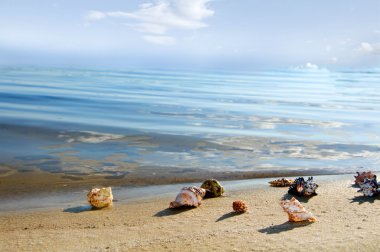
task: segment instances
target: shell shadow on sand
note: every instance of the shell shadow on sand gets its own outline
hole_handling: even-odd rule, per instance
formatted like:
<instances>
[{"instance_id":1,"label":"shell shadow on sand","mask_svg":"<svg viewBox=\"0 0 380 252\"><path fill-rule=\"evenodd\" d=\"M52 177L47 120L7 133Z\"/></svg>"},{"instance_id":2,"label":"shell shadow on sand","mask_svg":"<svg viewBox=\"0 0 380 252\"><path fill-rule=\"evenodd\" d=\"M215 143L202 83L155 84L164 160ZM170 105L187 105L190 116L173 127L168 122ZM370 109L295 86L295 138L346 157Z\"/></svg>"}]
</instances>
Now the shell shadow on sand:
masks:
<instances>
[{"instance_id":1,"label":"shell shadow on sand","mask_svg":"<svg viewBox=\"0 0 380 252\"><path fill-rule=\"evenodd\" d=\"M218 218L216 221L217 222L230 218L236 216L244 214L242 213L237 213L232 211L232 212L227 213Z\"/></svg>"},{"instance_id":2,"label":"shell shadow on sand","mask_svg":"<svg viewBox=\"0 0 380 252\"><path fill-rule=\"evenodd\" d=\"M311 222L306 221L302 222L291 222L287 221L283 223L278 225L274 225L261 229L258 230L258 232L268 234L276 234L292 230L296 228L304 227L309 225L313 223Z\"/></svg>"},{"instance_id":3,"label":"shell shadow on sand","mask_svg":"<svg viewBox=\"0 0 380 252\"><path fill-rule=\"evenodd\" d=\"M168 216L175 215L197 208L195 207L181 206L183 207L173 208L167 208L158 212L155 215L154 213L154 217L163 217Z\"/></svg>"},{"instance_id":4,"label":"shell shadow on sand","mask_svg":"<svg viewBox=\"0 0 380 252\"><path fill-rule=\"evenodd\" d=\"M362 196L357 196L353 198L352 198L350 203L358 203L359 205L367 202L370 203L374 203L375 200L379 199L379 196L378 195L371 197L369 197L361 195Z\"/></svg>"},{"instance_id":5,"label":"shell shadow on sand","mask_svg":"<svg viewBox=\"0 0 380 252\"><path fill-rule=\"evenodd\" d=\"M98 209L91 207L93 206L87 205L83 206L79 206L67 208L62 211L64 212L75 213L79 213L89 211L96 210Z\"/></svg>"}]
</instances>

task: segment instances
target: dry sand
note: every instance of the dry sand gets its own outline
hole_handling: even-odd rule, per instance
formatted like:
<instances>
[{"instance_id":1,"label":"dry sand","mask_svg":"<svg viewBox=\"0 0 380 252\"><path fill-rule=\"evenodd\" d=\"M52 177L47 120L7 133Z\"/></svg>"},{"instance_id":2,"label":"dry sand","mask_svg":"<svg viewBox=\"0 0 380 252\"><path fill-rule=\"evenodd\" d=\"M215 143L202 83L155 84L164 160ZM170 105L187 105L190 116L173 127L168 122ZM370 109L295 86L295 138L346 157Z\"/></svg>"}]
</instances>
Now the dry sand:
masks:
<instances>
[{"instance_id":1,"label":"dry sand","mask_svg":"<svg viewBox=\"0 0 380 252\"><path fill-rule=\"evenodd\" d=\"M379 251L380 247L379 225L380 197L365 198L352 186L353 176L332 176L332 179L315 179L319 186L318 195L308 199L300 199L301 203L319 219L317 223L288 223L286 214L279 205L281 198L289 198L286 188L277 188L248 186L242 189L230 191L227 187L225 197L205 200L201 206L197 208L174 210L166 209L169 203L177 193L153 200L140 200L123 204L116 202L113 208L93 211L86 211L78 206L64 209L54 209L24 212L0 213L0 251L158 251L162 250L179 251L291 251ZM243 199L249 206L249 213L238 215L232 213L232 202L237 199Z\"/></svg>"}]
</instances>

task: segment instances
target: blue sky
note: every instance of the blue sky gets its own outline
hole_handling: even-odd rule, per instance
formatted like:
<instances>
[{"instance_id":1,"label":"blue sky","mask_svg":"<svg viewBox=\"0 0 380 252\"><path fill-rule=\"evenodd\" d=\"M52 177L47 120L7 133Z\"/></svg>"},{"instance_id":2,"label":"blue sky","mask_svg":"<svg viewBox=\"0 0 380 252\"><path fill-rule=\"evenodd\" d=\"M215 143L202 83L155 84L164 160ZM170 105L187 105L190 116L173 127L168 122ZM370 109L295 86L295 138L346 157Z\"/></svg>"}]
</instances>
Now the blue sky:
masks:
<instances>
[{"instance_id":1,"label":"blue sky","mask_svg":"<svg viewBox=\"0 0 380 252\"><path fill-rule=\"evenodd\" d=\"M0 64L34 64L114 66L159 67L190 67L233 68L282 67L298 66L331 68L340 67L380 67L380 0L321 0L317 1L305 0L153 0L142 1L134 0L0 0Z\"/></svg>"}]
</instances>

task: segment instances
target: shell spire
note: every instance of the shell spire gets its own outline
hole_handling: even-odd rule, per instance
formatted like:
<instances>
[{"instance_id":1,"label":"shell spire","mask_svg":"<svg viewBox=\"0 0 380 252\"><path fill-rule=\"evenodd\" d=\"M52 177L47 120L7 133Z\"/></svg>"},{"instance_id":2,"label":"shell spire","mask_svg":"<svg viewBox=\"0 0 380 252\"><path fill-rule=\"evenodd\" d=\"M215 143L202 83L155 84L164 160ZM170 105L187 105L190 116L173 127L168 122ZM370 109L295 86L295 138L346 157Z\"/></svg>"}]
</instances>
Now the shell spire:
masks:
<instances>
[{"instance_id":1,"label":"shell spire","mask_svg":"<svg viewBox=\"0 0 380 252\"><path fill-rule=\"evenodd\" d=\"M172 201L169 206L169 208L175 208L183 206L192 206L197 207L202 204L201 203L206 193L205 189L194 186L190 187L186 187L182 188L180 192L176 197L175 201Z\"/></svg>"}]
</instances>

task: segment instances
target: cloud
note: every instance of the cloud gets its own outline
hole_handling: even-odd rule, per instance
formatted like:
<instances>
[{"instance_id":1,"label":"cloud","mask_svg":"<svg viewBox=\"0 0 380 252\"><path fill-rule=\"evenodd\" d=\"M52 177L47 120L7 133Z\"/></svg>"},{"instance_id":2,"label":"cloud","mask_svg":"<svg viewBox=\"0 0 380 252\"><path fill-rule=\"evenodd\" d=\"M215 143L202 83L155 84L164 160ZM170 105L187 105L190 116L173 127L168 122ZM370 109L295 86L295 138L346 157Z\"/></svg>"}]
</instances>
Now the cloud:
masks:
<instances>
[{"instance_id":1,"label":"cloud","mask_svg":"<svg viewBox=\"0 0 380 252\"><path fill-rule=\"evenodd\" d=\"M298 70L305 71L309 71L313 72L317 71L322 72L328 72L328 69L324 68L310 62L305 63L307 64L296 66L297 67L292 67L293 71L294 70L300 71ZM337 60L337 58L333 58L332 60Z\"/></svg>"},{"instance_id":2,"label":"cloud","mask_svg":"<svg viewBox=\"0 0 380 252\"><path fill-rule=\"evenodd\" d=\"M135 21L135 23L127 25L144 34L143 39L151 43L166 44L171 44L175 43L175 38L171 36L165 36L172 30L195 30L207 27L207 25L203 20L214 15L214 11L209 8L209 2L212 0L158 0L153 3L146 3L139 5L139 8L135 11L130 12L120 11L105 12L95 11L90 11L86 17L86 20L90 21L94 21L106 18L107 17L117 19L126 19Z\"/></svg>"},{"instance_id":3,"label":"cloud","mask_svg":"<svg viewBox=\"0 0 380 252\"><path fill-rule=\"evenodd\" d=\"M365 42L362 42L360 45L358 50L361 52L365 53L376 54L380 54L380 44L373 44Z\"/></svg>"},{"instance_id":4,"label":"cloud","mask_svg":"<svg viewBox=\"0 0 380 252\"><path fill-rule=\"evenodd\" d=\"M143 39L148 42L161 45L171 45L175 44L175 39L173 37L167 36L162 36L150 35L147 35L143 36Z\"/></svg>"},{"instance_id":5,"label":"cloud","mask_svg":"<svg viewBox=\"0 0 380 252\"><path fill-rule=\"evenodd\" d=\"M100 11L92 10L88 12L85 16L85 20L90 21L95 21L103 19L104 19L108 16L106 14Z\"/></svg>"},{"instance_id":6,"label":"cloud","mask_svg":"<svg viewBox=\"0 0 380 252\"><path fill-rule=\"evenodd\" d=\"M304 68L311 69L319 69L318 65L310 63L311 62L307 62L305 66L304 67Z\"/></svg>"}]
</instances>

